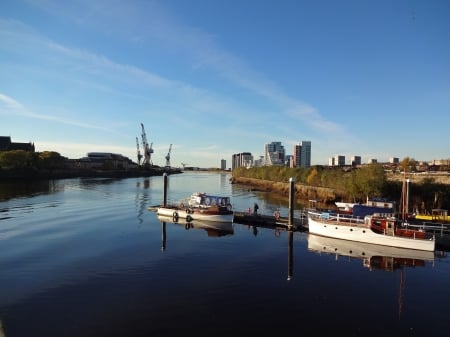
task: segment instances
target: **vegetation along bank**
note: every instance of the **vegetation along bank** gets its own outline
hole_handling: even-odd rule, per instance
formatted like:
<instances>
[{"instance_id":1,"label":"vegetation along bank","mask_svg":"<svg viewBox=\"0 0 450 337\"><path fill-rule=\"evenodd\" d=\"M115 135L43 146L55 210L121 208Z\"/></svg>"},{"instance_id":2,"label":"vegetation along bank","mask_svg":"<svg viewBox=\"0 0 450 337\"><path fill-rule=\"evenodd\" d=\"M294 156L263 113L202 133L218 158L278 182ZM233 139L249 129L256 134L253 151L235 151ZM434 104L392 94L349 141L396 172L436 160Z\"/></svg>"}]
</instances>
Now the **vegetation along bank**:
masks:
<instances>
[{"instance_id":1,"label":"vegetation along bank","mask_svg":"<svg viewBox=\"0 0 450 337\"><path fill-rule=\"evenodd\" d=\"M305 204L310 200L317 200L319 207L334 208L334 201L360 202L364 203L367 198L383 198L395 201L400 205L404 176L400 173L386 172L380 164L372 164L346 171L339 168L316 167L306 168L292 168L277 166L270 166L251 168L237 168L232 171L231 182L250 186L255 190L278 193L289 198L289 179L293 178L295 182L295 197ZM422 175L418 176L411 173L406 173L406 178L410 179L409 192L409 209L416 213L425 214L436 208L445 209L450 209L450 177L444 179L438 175Z\"/></svg>"}]
</instances>

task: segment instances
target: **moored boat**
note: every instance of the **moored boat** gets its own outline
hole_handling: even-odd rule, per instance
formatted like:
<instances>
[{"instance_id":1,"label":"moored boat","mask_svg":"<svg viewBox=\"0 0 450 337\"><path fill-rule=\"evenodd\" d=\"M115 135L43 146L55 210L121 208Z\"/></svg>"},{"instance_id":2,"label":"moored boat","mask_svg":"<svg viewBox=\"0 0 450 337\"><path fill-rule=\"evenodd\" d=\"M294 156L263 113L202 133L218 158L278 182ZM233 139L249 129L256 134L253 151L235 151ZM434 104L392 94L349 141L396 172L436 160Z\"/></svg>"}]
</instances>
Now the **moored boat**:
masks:
<instances>
[{"instance_id":1,"label":"moored boat","mask_svg":"<svg viewBox=\"0 0 450 337\"><path fill-rule=\"evenodd\" d=\"M414 215L414 219L419 220L438 222L450 223L450 218L448 215L448 211L444 209L433 209L431 213L432 214L416 214Z\"/></svg>"},{"instance_id":2,"label":"moored boat","mask_svg":"<svg viewBox=\"0 0 450 337\"><path fill-rule=\"evenodd\" d=\"M184 218L188 222L195 220L217 221L222 222L233 222L234 213L232 209L232 205L229 197L213 195L202 192L195 192L186 200L175 203L158 206L156 210L158 215L171 217L176 221L180 218Z\"/></svg>"},{"instance_id":3,"label":"moored boat","mask_svg":"<svg viewBox=\"0 0 450 337\"><path fill-rule=\"evenodd\" d=\"M347 215L317 211L313 210L308 210L308 231L313 234L334 238L375 244L403 248L430 251L435 251L435 241L434 236L422 230L411 229L401 225L401 222L396 218L384 215L366 215L363 219Z\"/></svg>"},{"instance_id":4,"label":"moored boat","mask_svg":"<svg viewBox=\"0 0 450 337\"><path fill-rule=\"evenodd\" d=\"M363 217L374 213L393 214L396 212L396 203L382 198L374 198L370 199L368 198L365 204L346 202L335 202L339 213L344 214L351 214L355 216Z\"/></svg>"}]
</instances>

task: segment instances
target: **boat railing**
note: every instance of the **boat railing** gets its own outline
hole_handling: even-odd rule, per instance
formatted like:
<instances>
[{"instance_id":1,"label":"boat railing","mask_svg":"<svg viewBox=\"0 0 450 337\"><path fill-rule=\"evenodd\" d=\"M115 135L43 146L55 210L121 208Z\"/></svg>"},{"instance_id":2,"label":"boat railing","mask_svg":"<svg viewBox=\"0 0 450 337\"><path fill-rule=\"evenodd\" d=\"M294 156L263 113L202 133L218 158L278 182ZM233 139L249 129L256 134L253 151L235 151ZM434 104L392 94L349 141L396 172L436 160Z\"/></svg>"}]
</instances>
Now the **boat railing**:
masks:
<instances>
[{"instance_id":1,"label":"boat railing","mask_svg":"<svg viewBox=\"0 0 450 337\"><path fill-rule=\"evenodd\" d=\"M344 214L328 212L320 211L308 211L308 215L309 214L314 218L319 219L322 221L333 223L337 222L352 225L363 225L364 223L364 219L362 218L353 216L349 214Z\"/></svg>"},{"instance_id":2,"label":"boat railing","mask_svg":"<svg viewBox=\"0 0 450 337\"><path fill-rule=\"evenodd\" d=\"M444 224L435 223L429 222L423 222L419 223L405 223L401 225L407 228L412 228L416 230L421 230L426 232L435 234L446 235L450 234L450 227Z\"/></svg>"}]
</instances>

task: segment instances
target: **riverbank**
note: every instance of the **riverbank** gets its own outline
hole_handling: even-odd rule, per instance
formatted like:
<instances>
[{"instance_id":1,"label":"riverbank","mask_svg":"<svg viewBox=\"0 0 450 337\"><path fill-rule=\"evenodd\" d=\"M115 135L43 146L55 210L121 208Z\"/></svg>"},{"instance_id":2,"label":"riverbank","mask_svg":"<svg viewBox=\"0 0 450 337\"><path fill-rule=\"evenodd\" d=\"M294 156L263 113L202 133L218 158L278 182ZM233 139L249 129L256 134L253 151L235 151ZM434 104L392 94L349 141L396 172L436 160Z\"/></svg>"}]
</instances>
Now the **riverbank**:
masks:
<instances>
[{"instance_id":1,"label":"riverbank","mask_svg":"<svg viewBox=\"0 0 450 337\"><path fill-rule=\"evenodd\" d=\"M343 193L330 188L319 187L306 185L305 184L295 183L294 186L295 189L294 194L295 198L306 203L310 200L315 200L316 206L326 208L335 207L334 202L344 197ZM276 182L268 180L257 179L244 177L231 177L230 182L234 184L239 184L250 187L248 190L266 192L274 192L286 197L289 198L289 194L290 186L289 182L284 183L282 182Z\"/></svg>"},{"instance_id":2,"label":"riverbank","mask_svg":"<svg viewBox=\"0 0 450 337\"><path fill-rule=\"evenodd\" d=\"M315 200L317 207L324 208L335 208L335 201L347 200L347 196L345 191L341 191L330 188L312 186L299 183L295 183L295 190L294 194L296 199L300 201L304 204L309 204L309 200ZM289 198L289 182L276 182L267 180L243 177L237 177L233 176L230 180L231 183L241 184L248 187L249 190L267 192L274 192L284 197ZM446 173L436 173L424 174L410 174L406 177L414 184L420 184L424 182L424 180L429 179L436 184L450 185L450 175ZM401 182L403 179L403 174L388 174L387 179L391 181L397 181Z\"/></svg>"},{"instance_id":3,"label":"riverbank","mask_svg":"<svg viewBox=\"0 0 450 337\"><path fill-rule=\"evenodd\" d=\"M0 181L29 180L54 179L83 178L126 178L143 177L160 176L165 173L170 175L173 174L183 173L179 168L170 168L152 167L150 168L145 168L125 170L117 169L106 170L96 169L65 169L43 170L39 170L28 168L9 170L0 170Z\"/></svg>"}]
</instances>

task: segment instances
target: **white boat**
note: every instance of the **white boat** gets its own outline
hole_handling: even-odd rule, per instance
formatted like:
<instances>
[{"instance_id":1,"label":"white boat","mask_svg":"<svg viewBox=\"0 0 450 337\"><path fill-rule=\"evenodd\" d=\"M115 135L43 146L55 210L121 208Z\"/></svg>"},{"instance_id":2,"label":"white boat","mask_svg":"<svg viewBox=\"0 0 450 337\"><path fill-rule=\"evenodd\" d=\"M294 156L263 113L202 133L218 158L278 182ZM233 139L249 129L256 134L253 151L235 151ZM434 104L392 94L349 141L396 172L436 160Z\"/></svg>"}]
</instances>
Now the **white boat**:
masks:
<instances>
[{"instance_id":1,"label":"white boat","mask_svg":"<svg viewBox=\"0 0 450 337\"><path fill-rule=\"evenodd\" d=\"M385 246L332 238L309 234L308 237L308 250L322 254L322 253L335 255L336 259L340 256L362 259L364 267L371 269L381 269L391 271L397 268L408 267L424 266L426 261L433 262L435 257L434 252L429 251Z\"/></svg>"},{"instance_id":2,"label":"white boat","mask_svg":"<svg viewBox=\"0 0 450 337\"><path fill-rule=\"evenodd\" d=\"M186 230L195 229L204 229L207 233L208 237L219 237L227 235L231 235L234 234L233 222L226 222L199 220L194 220L190 222L182 221L174 221L173 217L169 216L158 216L158 218L161 222L168 223L177 224L185 227Z\"/></svg>"},{"instance_id":3,"label":"white boat","mask_svg":"<svg viewBox=\"0 0 450 337\"><path fill-rule=\"evenodd\" d=\"M430 251L435 251L435 237L422 230L413 229L402 226L398 220L394 217L382 216L376 214L370 215L366 215L363 219L349 215L345 215L337 213L331 213L314 210L308 210L308 227L309 233L334 238L394 247Z\"/></svg>"},{"instance_id":4,"label":"white boat","mask_svg":"<svg viewBox=\"0 0 450 337\"><path fill-rule=\"evenodd\" d=\"M338 208L339 210L351 212L353 208L353 206L357 204L358 203L341 202L335 202L335 204Z\"/></svg>"},{"instance_id":5,"label":"white boat","mask_svg":"<svg viewBox=\"0 0 450 337\"><path fill-rule=\"evenodd\" d=\"M172 217L176 222L180 218L186 219L187 222L198 220L225 222L233 222L234 213L232 207L229 197L223 196L212 195L202 192L195 192L185 201L158 206L156 210L158 215Z\"/></svg>"},{"instance_id":6,"label":"white boat","mask_svg":"<svg viewBox=\"0 0 450 337\"><path fill-rule=\"evenodd\" d=\"M385 199L380 198L376 198L370 199L368 197L366 203L362 204L358 203L342 202L335 202L339 213L346 214L352 214L356 216L362 217L375 213L394 214L396 210L396 203L393 201L389 201Z\"/></svg>"}]
</instances>

